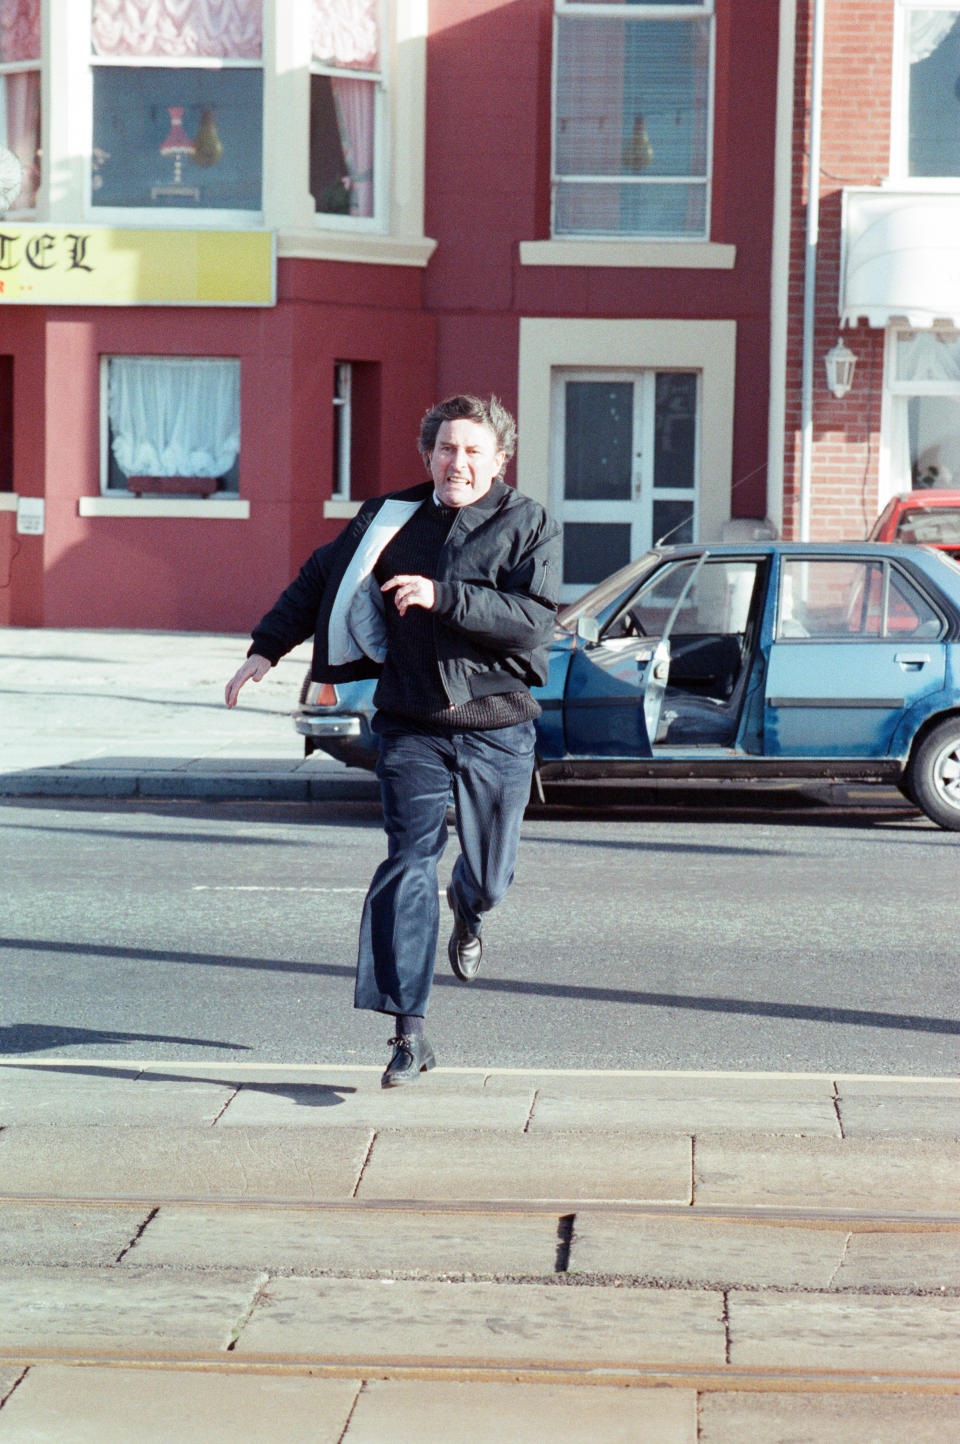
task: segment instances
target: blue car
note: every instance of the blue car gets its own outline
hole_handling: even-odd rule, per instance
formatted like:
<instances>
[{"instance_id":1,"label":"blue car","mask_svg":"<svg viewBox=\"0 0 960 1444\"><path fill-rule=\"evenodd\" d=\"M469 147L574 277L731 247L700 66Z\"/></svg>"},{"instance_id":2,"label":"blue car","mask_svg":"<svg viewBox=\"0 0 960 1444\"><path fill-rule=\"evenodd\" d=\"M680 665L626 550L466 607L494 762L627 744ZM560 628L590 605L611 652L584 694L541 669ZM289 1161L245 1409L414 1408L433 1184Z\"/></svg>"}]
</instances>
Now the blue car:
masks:
<instances>
[{"instance_id":1,"label":"blue car","mask_svg":"<svg viewBox=\"0 0 960 1444\"><path fill-rule=\"evenodd\" d=\"M538 725L537 779L578 778L824 779L893 782L940 827L960 831L960 564L932 548L871 543L818 544L760 543L656 547L559 612L548 681L534 692L543 710ZM307 681L295 719L308 753L318 748L353 766L374 767L377 742L371 729L373 682L323 687Z\"/></svg>"}]
</instances>

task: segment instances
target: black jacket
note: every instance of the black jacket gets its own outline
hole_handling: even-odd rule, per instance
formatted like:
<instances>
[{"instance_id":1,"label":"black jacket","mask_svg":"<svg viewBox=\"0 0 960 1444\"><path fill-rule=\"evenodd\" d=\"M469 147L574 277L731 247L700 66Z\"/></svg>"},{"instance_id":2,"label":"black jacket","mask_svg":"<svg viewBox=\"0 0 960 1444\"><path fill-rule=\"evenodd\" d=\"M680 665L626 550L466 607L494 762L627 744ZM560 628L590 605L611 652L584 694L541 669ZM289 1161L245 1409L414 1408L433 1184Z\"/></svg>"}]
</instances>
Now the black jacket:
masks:
<instances>
[{"instance_id":1,"label":"black jacket","mask_svg":"<svg viewBox=\"0 0 960 1444\"><path fill-rule=\"evenodd\" d=\"M488 493L460 510L441 551L435 581L435 640L442 681L451 705L460 705L476 697L524 689L546 681L560 574L560 531L541 506L501 481L494 481ZM315 681L345 681L379 676L384 653L364 624L355 624L358 609L370 617L383 601L372 575L374 564L389 539L433 493L432 482L367 501L333 542L316 550L254 630L251 651L274 662L313 634L312 676Z\"/></svg>"}]
</instances>

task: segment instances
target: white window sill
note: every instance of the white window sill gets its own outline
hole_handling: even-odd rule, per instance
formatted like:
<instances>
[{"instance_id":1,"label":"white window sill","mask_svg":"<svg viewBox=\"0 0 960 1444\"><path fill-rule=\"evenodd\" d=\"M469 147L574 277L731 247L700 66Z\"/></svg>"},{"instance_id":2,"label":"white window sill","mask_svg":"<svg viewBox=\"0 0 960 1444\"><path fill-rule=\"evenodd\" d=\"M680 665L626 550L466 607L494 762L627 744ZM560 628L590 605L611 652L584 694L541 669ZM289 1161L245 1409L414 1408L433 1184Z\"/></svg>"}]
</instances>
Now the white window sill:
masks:
<instances>
[{"instance_id":1,"label":"white window sill","mask_svg":"<svg viewBox=\"0 0 960 1444\"><path fill-rule=\"evenodd\" d=\"M101 495L80 497L78 501L78 515L84 517L188 518L207 519L248 519L250 512L249 500L239 498L222 500L155 497L145 498Z\"/></svg>"},{"instance_id":2,"label":"white window sill","mask_svg":"<svg viewBox=\"0 0 960 1444\"><path fill-rule=\"evenodd\" d=\"M298 258L425 267L436 247L436 240L420 237L404 237L357 232L313 231L279 231L277 239L277 259Z\"/></svg>"},{"instance_id":3,"label":"white window sill","mask_svg":"<svg viewBox=\"0 0 960 1444\"><path fill-rule=\"evenodd\" d=\"M674 268L732 270L736 261L736 246L716 243L691 241L550 240L521 242L519 247L521 264L539 266Z\"/></svg>"},{"instance_id":4,"label":"white window sill","mask_svg":"<svg viewBox=\"0 0 960 1444\"><path fill-rule=\"evenodd\" d=\"M323 515L325 519L349 519L357 514L362 504L360 501L355 501L342 498L331 498L323 503Z\"/></svg>"},{"instance_id":5,"label":"white window sill","mask_svg":"<svg viewBox=\"0 0 960 1444\"><path fill-rule=\"evenodd\" d=\"M7 511L12 512L16 512L18 508L18 493L11 491L0 491L0 512Z\"/></svg>"}]
</instances>

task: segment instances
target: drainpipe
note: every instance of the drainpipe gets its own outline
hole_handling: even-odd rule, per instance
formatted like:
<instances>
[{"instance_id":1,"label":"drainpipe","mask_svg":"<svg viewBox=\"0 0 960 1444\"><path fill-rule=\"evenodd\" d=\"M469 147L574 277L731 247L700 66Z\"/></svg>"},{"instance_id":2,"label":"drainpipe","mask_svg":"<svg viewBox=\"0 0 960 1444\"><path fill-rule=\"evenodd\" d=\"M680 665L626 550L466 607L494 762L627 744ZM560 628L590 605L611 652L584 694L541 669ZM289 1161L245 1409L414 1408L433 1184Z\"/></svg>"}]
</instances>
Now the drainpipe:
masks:
<instances>
[{"instance_id":1,"label":"drainpipe","mask_svg":"<svg viewBox=\"0 0 960 1444\"><path fill-rule=\"evenodd\" d=\"M805 261L802 348L800 491L798 513L798 541L810 541L811 486L813 435L813 381L817 254L819 231L819 185L821 141L823 45L826 0L813 0L813 46L811 72L810 133Z\"/></svg>"}]
</instances>

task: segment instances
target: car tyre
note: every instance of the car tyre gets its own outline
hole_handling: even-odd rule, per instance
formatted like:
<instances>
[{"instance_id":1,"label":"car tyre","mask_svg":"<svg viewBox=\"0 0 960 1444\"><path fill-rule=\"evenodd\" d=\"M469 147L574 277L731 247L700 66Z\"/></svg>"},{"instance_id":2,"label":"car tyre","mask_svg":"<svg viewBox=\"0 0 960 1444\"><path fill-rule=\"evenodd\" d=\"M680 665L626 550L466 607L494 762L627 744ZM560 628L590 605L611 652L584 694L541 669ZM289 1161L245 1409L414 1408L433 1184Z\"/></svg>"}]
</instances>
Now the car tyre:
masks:
<instances>
[{"instance_id":1,"label":"car tyre","mask_svg":"<svg viewBox=\"0 0 960 1444\"><path fill-rule=\"evenodd\" d=\"M931 820L947 830L960 830L960 716L954 716L934 727L916 747L906 778L909 796Z\"/></svg>"}]
</instances>

